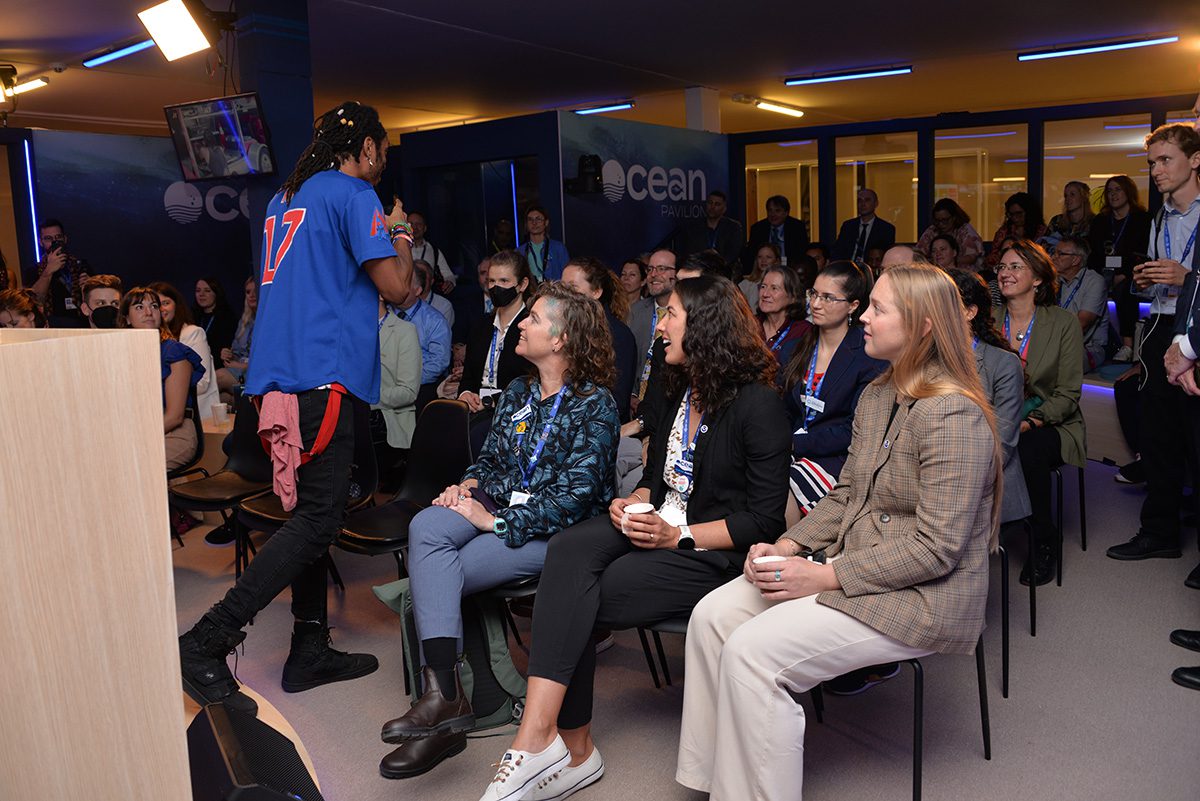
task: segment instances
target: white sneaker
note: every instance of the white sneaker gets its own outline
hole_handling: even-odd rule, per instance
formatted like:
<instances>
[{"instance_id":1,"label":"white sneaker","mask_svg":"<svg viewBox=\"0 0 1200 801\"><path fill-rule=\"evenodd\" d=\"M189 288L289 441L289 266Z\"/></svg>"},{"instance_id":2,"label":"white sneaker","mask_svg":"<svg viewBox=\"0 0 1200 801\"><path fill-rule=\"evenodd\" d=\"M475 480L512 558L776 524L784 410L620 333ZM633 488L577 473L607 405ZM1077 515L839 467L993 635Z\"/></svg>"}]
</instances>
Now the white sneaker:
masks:
<instances>
[{"instance_id":1,"label":"white sneaker","mask_svg":"<svg viewBox=\"0 0 1200 801\"><path fill-rule=\"evenodd\" d=\"M602 778L604 771L604 763L599 751L594 747L592 754L582 763L576 767L567 766L539 781L529 793L524 797L524 801L560 801Z\"/></svg>"},{"instance_id":2,"label":"white sneaker","mask_svg":"<svg viewBox=\"0 0 1200 801\"><path fill-rule=\"evenodd\" d=\"M1112 361L1117 362L1131 362L1133 358L1132 348L1128 346L1122 346L1114 355Z\"/></svg>"},{"instance_id":3,"label":"white sneaker","mask_svg":"<svg viewBox=\"0 0 1200 801\"><path fill-rule=\"evenodd\" d=\"M479 801L517 801L525 796L536 783L566 767L570 760L570 753L560 736L556 735L554 740L543 752L533 753L510 749L505 752L501 760L493 766L499 768L494 778L481 797Z\"/></svg>"}]
</instances>

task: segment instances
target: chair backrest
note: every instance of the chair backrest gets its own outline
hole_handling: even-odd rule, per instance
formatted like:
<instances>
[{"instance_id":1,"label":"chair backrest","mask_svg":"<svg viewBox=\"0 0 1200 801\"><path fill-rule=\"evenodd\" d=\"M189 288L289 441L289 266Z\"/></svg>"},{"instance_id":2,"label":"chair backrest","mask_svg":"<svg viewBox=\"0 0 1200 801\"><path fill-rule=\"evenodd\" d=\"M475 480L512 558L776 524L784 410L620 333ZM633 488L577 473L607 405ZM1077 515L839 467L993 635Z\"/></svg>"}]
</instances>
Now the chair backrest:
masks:
<instances>
[{"instance_id":1,"label":"chair backrest","mask_svg":"<svg viewBox=\"0 0 1200 801\"><path fill-rule=\"evenodd\" d=\"M360 497L373 495L378 487L378 468L370 428L370 408L366 403L352 397L351 406L354 416L354 433L355 439L351 483L352 481L350 503ZM353 495L355 488L357 486L357 495Z\"/></svg>"},{"instance_id":2,"label":"chair backrest","mask_svg":"<svg viewBox=\"0 0 1200 801\"><path fill-rule=\"evenodd\" d=\"M427 506L450 484L457 483L472 462L469 434L469 412L465 403L455 400L437 399L426 405L417 422L411 443L404 483L395 499Z\"/></svg>"},{"instance_id":3,"label":"chair backrest","mask_svg":"<svg viewBox=\"0 0 1200 801\"><path fill-rule=\"evenodd\" d=\"M248 481L269 484L272 480L272 468L269 456L264 449L257 431L259 415L249 396L243 395L236 400L236 415L230 444L229 457L224 468L234 472Z\"/></svg>"}]
</instances>

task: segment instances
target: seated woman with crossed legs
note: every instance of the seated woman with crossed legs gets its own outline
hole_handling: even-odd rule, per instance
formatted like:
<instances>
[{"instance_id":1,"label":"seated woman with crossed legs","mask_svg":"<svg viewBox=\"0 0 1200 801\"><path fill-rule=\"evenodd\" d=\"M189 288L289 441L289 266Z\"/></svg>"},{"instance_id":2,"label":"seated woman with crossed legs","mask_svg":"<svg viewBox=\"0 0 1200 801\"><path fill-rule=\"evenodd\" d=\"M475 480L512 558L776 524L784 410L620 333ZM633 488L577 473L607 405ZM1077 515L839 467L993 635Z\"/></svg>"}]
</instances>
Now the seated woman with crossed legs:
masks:
<instances>
[{"instance_id":1,"label":"seated woman with crossed legs","mask_svg":"<svg viewBox=\"0 0 1200 801\"><path fill-rule=\"evenodd\" d=\"M820 682L868 664L925 656L933 652L972 653L984 625L988 583L988 553L995 543L1002 463L992 414L975 370L967 324L954 283L937 267L895 267L880 277L863 318L868 355L891 362L888 370L862 394L854 423L854 438L837 487L775 543L752 546L742 575L703 598L693 613L686 641L687 678L676 780L685 786L710 793L710 801L797 801L801 799L805 713L792 694L806 692ZM827 564L811 561L803 555L823 551L833 558Z\"/></svg>"}]
</instances>

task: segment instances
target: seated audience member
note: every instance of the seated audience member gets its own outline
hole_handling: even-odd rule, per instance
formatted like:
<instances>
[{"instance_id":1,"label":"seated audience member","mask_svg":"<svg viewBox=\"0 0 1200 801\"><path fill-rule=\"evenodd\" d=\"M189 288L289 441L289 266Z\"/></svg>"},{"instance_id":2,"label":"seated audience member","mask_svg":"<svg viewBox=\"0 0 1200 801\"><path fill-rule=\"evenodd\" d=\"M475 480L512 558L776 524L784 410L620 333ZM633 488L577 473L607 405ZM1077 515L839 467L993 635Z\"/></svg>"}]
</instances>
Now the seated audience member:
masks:
<instances>
[{"instance_id":1,"label":"seated audience member","mask_svg":"<svg viewBox=\"0 0 1200 801\"><path fill-rule=\"evenodd\" d=\"M31 291L17 288L10 288L0 292L0 327L11 328L48 328L48 323L39 306L34 295Z\"/></svg>"},{"instance_id":2,"label":"seated audience member","mask_svg":"<svg viewBox=\"0 0 1200 801\"><path fill-rule=\"evenodd\" d=\"M244 305L242 315L237 325L236 332L230 346L220 351L220 359L224 366L217 370L218 386L221 392L230 392L236 386L244 384L245 376L248 366L252 337L258 302L258 287L254 277L249 277L244 283Z\"/></svg>"},{"instance_id":3,"label":"seated audience member","mask_svg":"<svg viewBox=\"0 0 1200 801\"><path fill-rule=\"evenodd\" d=\"M1094 215L1090 200L1090 187L1082 181L1070 181L1063 188L1063 211L1050 219L1046 233L1039 241L1047 250L1052 251L1055 245L1063 238L1069 235L1074 235L1087 238Z\"/></svg>"},{"instance_id":4,"label":"seated audience member","mask_svg":"<svg viewBox=\"0 0 1200 801\"><path fill-rule=\"evenodd\" d=\"M520 332L518 325L528 314L526 303L536 288L525 257L519 252L510 250L492 255L488 278L488 295L495 310L478 325L467 344L463 374L459 387L458 398L466 403L472 412L483 411L485 399L489 402L516 378L529 372L531 364L515 351Z\"/></svg>"},{"instance_id":5,"label":"seated audience member","mask_svg":"<svg viewBox=\"0 0 1200 801\"><path fill-rule=\"evenodd\" d=\"M544 785L545 797L561 797L601 778L604 762L592 744L590 727L595 661L591 637L594 626L621 629L687 616L700 598L737 575L751 545L774 540L783 529L787 490L780 478L788 465L788 420L773 384L776 362L763 343L757 325L734 283L719 276L704 275L678 281L660 326L666 350L668 401L653 432L649 467L634 494L612 501L607 514L578 524L551 539L535 603L527 699L519 730L483 800L518 799L539 781L554 777ZM653 503L658 512L625 514L630 503Z\"/></svg>"},{"instance_id":6,"label":"seated audience member","mask_svg":"<svg viewBox=\"0 0 1200 801\"><path fill-rule=\"evenodd\" d=\"M786 264L805 252L810 242L807 223L790 215L790 201L782 195L773 195L766 200L766 218L754 223L749 230L747 246L743 252L742 260L745 271L749 272L752 267L753 259L762 245L770 243L779 246L781 262Z\"/></svg>"},{"instance_id":7,"label":"seated audience member","mask_svg":"<svg viewBox=\"0 0 1200 801\"><path fill-rule=\"evenodd\" d=\"M854 441L837 487L774 544L754 544L738 577L706 596L693 612L686 641L686 681L676 780L684 786L709 793L712 801L798 799L802 796L805 711L793 698L822 681L870 663L917 658L935 652L971 654L984 626L988 589L988 552L995 546L1001 463L991 411L975 373L967 328L953 282L940 269L898 266L882 275L862 316L868 355L892 363L888 371L862 393L856 417ZM833 559L823 564L805 558L806 554L825 551ZM756 563L763 556L785 557L783 561Z\"/></svg>"},{"instance_id":8,"label":"seated audience member","mask_svg":"<svg viewBox=\"0 0 1200 801\"><path fill-rule=\"evenodd\" d=\"M1113 361L1132 362L1133 337L1139 316L1138 297L1130 291L1136 254L1145 251L1149 238L1152 216L1141 204L1136 183L1126 175L1115 175L1106 180L1103 207L1091 222L1088 237L1090 248L1088 268L1104 275L1111 282L1111 296L1115 301L1121 345Z\"/></svg>"},{"instance_id":9,"label":"seated audience member","mask_svg":"<svg viewBox=\"0 0 1200 801\"><path fill-rule=\"evenodd\" d=\"M422 355L418 331L414 324L401 318L381 298L379 309L379 341L381 364L380 395L378 403L371 406L372 429L381 476L389 486L395 485L394 474L403 454L409 448L417 419L416 402L421 387ZM382 444L377 433L382 428Z\"/></svg>"},{"instance_id":10,"label":"seated audience member","mask_svg":"<svg viewBox=\"0 0 1200 801\"><path fill-rule=\"evenodd\" d=\"M515 224L512 219L501 217L496 222L492 229L492 234L489 246L489 253L493 254L516 248Z\"/></svg>"},{"instance_id":11,"label":"seated audience member","mask_svg":"<svg viewBox=\"0 0 1200 801\"><path fill-rule=\"evenodd\" d=\"M204 372L196 385L197 407L202 418L212 418L212 405L220 402L214 363L204 331L191 322L190 310L180 292L171 284L164 282L156 282L148 285L158 296L160 312L163 323L171 333L172 337L190 348L200 357ZM89 284L85 281L85 290Z\"/></svg>"},{"instance_id":12,"label":"seated audience member","mask_svg":"<svg viewBox=\"0 0 1200 801\"><path fill-rule=\"evenodd\" d=\"M781 372L798 344L812 327L806 320L805 292L798 273L790 267L777 264L767 268L763 274L759 285L758 302L759 310L757 316L767 348L775 355Z\"/></svg>"},{"instance_id":13,"label":"seated audience member","mask_svg":"<svg viewBox=\"0 0 1200 801\"><path fill-rule=\"evenodd\" d=\"M623 265L620 276L620 282L627 299L627 306L631 311L633 305L645 296L645 292L648 268L646 262L636 257L626 260ZM623 322L630 322L628 316Z\"/></svg>"},{"instance_id":14,"label":"seated audience member","mask_svg":"<svg viewBox=\"0 0 1200 801\"><path fill-rule=\"evenodd\" d=\"M421 260L430 266L431 273L436 274L436 280L430 282L427 292L432 293L436 287L439 292L448 294L456 285L456 277L449 265L444 254L439 249L426 239L427 223L424 213L418 211L408 211L407 216L408 222L412 225L413 233L412 256L414 261ZM451 318L450 325L454 324ZM445 312L439 307L439 311Z\"/></svg>"},{"instance_id":15,"label":"seated audience member","mask_svg":"<svg viewBox=\"0 0 1200 801\"><path fill-rule=\"evenodd\" d=\"M531 206L526 213L527 239L520 249L528 263L530 273L535 281L558 280L562 277L562 271L569 259L569 254L564 244L549 237L550 216L542 206Z\"/></svg>"},{"instance_id":16,"label":"seated audience member","mask_svg":"<svg viewBox=\"0 0 1200 801\"><path fill-rule=\"evenodd\" d=\"M194 291L195 302L191 310L194 323L204 330L215 366L219 368L225 367L220 354L231 347L239 322L233 313L226 298L223 287L217 278L210 277L197 280Z\"/></svg>"},{"instance_id":17,"label":"seated audience member","mask_svg":"<svg viewBox=\"0 0 1200 801\"><path fill-rule=\"evenodd\" d=\"M947 271L956 268L959 250L958 242L953 236L946 234L939 234L931 240L929 255L934 265Z\"/></svg>"},{"instance_id":18,"label":"seated audience member","mask_svg":"<svg viewBox=\"0 0 1200 801\"><path fill-rule=\"evenodd\" d=\"M878 206L878 195L873 189L863 188L856 193L857 216L843 222L838 237L831 250L830 257L837 260L865 261L868 251L878 248L881 253L895 244L896 234L894 225L877 217L875 213Z\"/></svg>"},{"instance_id":19,"label":"seated audience member","mask_svg":"<svg viewBox=\"0 0 1200 801\"><path fill-rule=\"evenodd\" d=\"M1084 340L1083 372L1090 372L1103 364L1106 358L1109 325L1106 282L1102 275L1086 268L1087 261L1090 255L1088 241L1082 237L1072 234L1064 237L1055 245L1052 258L1058 276L1059 286L1057 302L1060 307L1077 316Z\"/></svg>"},{"instance_id":20,"label":"seated audience member","mask_svg":"<svg viewBox=\"0 0 1200 801\"><path fill-rule=\"evenodd\" d=\"M669 250L660 249L651 253L647 260L648 272L646 287L646 297L631 307L629 325L634 335L639 355L639 371L635 402L631 400L631 412L640 417L639 404L646 394L652 369L656 361L661 362L661 350L658 324L665 316L668 301L677 279L677 262L675 253Z\"/></svg>"},{"instance_id":21,"label":"seated audience member","mask_svg":"<svg viewBox=\"0 0 1200 801\"><path fill-rule=\"evenodd\" d=\"M204 369L199 356L190 348L176 340L161 319L158 294L148 287L136 287L128 292L121 301L118 327L155 330L159 337L162 374L166 467L168 471L188 463L195 454L198 444L195 425L185 414L189 401L189 393L203 377Z\"/></svg>"},{"instance_id":22,"label":"seated audience member","mask_svg":"<svg viewBox=\"0 0 1200 801\"><path fill-rule=\"evenodd\" d=\"M817 265L817 273L824 268L829 260L829 251L821 242L812 242L805 248L805 254L814 260Z\"/></svg>"},{"instance_id":23,"label":"seated audience member","mask_svg":"<svg viewBox=\"0 0 1200 801\"><path fill-rule=\"evenodd\" d=\"M818 266L817 260L807 255L797 256L788 267L796 272L800 280L800 284L805 295L813 287L817 276L822 268ZM827 266L829 262L825 260L824 265Z\"/></svg>"},{"instance_id":24,"label":"seated audience member","mask_svg":"<svg viewBox=\"0 0 1200 801\"><path fill-rule=\"evenodd\" d=\"M830 262L818 276L814 287L808 295L813 325L796 346L783 371L784 400L791 420L792 440L790 479L789 522L793 522L809 512L836 484L850 445L856 406L863 390L887 365L866 354L863 332L857 321L867 304L872 284L870 277L855 263L843 260Z\"/></svg>"},{"instance_id":25,"label":"seated audience member","mask_svg":"<svg viewBox=\"0 0 1200 801\"><path fill-rule=\"evenodd\" d=\"M738 287L747 301L752 311L758 312L758 300L759 286L766 270L774 265L781 264L779 247L773 244L769 243L759 248L755 256L753 268L747 276L738 283Z\"/></svg>"},{"instance_id":26,"label":"seated audience member","mask_svg":"<svg viewBox=\"0 0 1200 801\"><path fill-rule=\"evenodd\" d=\"M419 261L423 266L423 268L431 278L420 299L426 304L431 306L445 317L449 329L453 329L455 321L455 311L452 303L444 296L434 292L433 269L431 265L423 260L414 260L414 267Z\"/></svg>"},{"instance_id":27,"label":"seated audience member","mask_svg":"<svg viewBox=\"0 0 1200 801\"><path fill-rule=\"evenodd\" d=\"M81 312L88 321L89 327L95 329L110 329L116 327L123 287L120 277L109 274L102 274L86 278L81 288Z\"/></svg>"},{"instance_id":28,"label":"seated audience member","mask_svg":"<svg viewBox=\"0 0 1200 801\"><path fill-rule=\"evenodd\" d=\"M630 418L629 406L634 387L634 382L639 364L636 342L630 329L622 320L628 316L627 298L613 272L597 259L586 257L576 257L569 260L563 272L562 282L578 292L599 301L604 310L610 331L615 362L615 383L610 387L604 387L613 393L620 421L625 424Z\"/></svg>"},{"instance_id":29,"label":"seated audience member","mask_svg":"<svg viewBox=\"0 0 1200 801\"><path fill-rule=\"evenodd\" d=\"M441 381L449 369L451 357L451 331L445 317L432 306L422 299L429 289L433 280L432 269L428 263L414 261L409 296L396 311L399 316L416 327L420 343L422 360L421 381L422 393L428 395L424 402L434 397L437 383ZM418 401L418 408L425 404Z\"/></svg>"},{"instance_id":30,"label":"seated audience member","mask_svg":"<svg viewBox=\"0 0 1200 801\"><path fill-rule=\"evenodd\" d=\"M1004 250L1005 240L1029 239L1035 241L1045 235L1047 229L1044 223L1040 206L1031 195L1025 192L1018 192L1008 197L1005 203L1005 219L997 229L993 239L992 247L985 259L985 266L988 271L994 272Z\"/></svg>"},{"instance_id":31,"label":"seated audience member","mask_svg":"<svg viewBox=\"0 0 1200 801\"><path fill-rule=\"evenodd\" d=\"M978 233L970 223L970 217L956 202L949 198L940 198L934 205L932 211L932 224L924 230L914 249L932 257L931 245L934 237L940 234L946 234L954 237L958 245L957 266L977 272L982 265L983 243Z\"/></svg>"},{"instance_id":32,"label":"seated audience member","mask_svg":"<svg viewBox=\"0 0 1200 801\"><path fill-rule=\"evenodd\" d=\"M445 399L457 399L465 362L466 352L466 343L454 343L452 347L451 366L450 372L446 378L438 387L438 398Z\"/></svg>"},{"instance_id":33,"label":"seated audience member","mask_svg":"<svg viewBox=\"0 0 1200 801\"><path fill-rule=\"evenodd\" d=\"M24 271L24 284L34 295L46 316L51 327L62 328L84 327L84 321L79 309L81 284L91 271L86 260L81 259L67 249L68 239L63 223L56 219L44 219L39 226L39 241L42 260Z\"/></svg>"},{"instance_id":34,"label":"seated audience member","mask_svg":"<svg viewBox=\"0 0 1200 801\"><path fill-rule=\"evenodd\" d=\"M956 268L948 272L958 288L973 338L975 364L985 396L992 406L1003 457L1004 481L1000 515L1000 524L1026 519L1032 511L1022 472L1018 449L1024 399L1024 374L1020 359L996 328L990 313L991 295L987 285L978 274Z\"/></svg>"},{"instance_id":35,"label":"seated audience member","mask_svg":"<svg viewBox=\"0 0 1200 801\"><path fill-rule=\"evenodd\" d=\"M882 271L882 264L883 256L886 251L884 249L873 247L868 250L864 260L865 264L869 267L874 277L877 278Z\"/></svg>"},{"instance_id":36,"label":"seated audience member","mask_svg":"<svg viewBox=\"0 0 1200 801\"><path fill-rule=\"evenodd\" d=\"M428 769L466 745L465 731L474 724L474 715L457 670L463 635L461 597L541 573L549 544L563 536L571 537L575 524L602 514L611 496L618 423L615 402L606 387L613 383L612 347L606 317L599 303L559 283L546 283L537 291L530 314L521 320L517 352L534 366L534 374L511 381L497 404L496 421L475 464L410 523L409 567L416 627L421 646L424 692L406 714L383 725L383 741L404 744L382 761L383 776L408 776Z\"/></svg>"},{"instance_id":37,"label":"seated audience member","mask_svg":"<svg viewBox=\"0 0 1200 801\"><path fill-rule=\"evenodd\" d=\"M1031 506L1036 552L1029 557L1021 573L1022 584L1034 579L1039 586L1053 580L1055 573L1057 531L1051 516L1050 470L1064 463L1084 467L1086 434L1080 401L1084 355L1082 334L1077 316L1057 306L1058 278L1051 260L1042 247L1028 240L1019 240L1003 253L996 270L1004 303L993 310L994 319L1002 328L1005 338L1020 357L1026 371L1026 397L1020 424L1019 455Z\"/></svg>"},{"instance_id":38,"label":"seated audience member","mask_svg":"<svg viewBox=\"0 0 1200 801\"><path fill-rule=\"evenodd\" d=\"M883 256L880 266L880 274L896 266L926 265L933 266L932 262L922 253L907 245L896 245L886 251Z\"/></svg>"}]
</instances>

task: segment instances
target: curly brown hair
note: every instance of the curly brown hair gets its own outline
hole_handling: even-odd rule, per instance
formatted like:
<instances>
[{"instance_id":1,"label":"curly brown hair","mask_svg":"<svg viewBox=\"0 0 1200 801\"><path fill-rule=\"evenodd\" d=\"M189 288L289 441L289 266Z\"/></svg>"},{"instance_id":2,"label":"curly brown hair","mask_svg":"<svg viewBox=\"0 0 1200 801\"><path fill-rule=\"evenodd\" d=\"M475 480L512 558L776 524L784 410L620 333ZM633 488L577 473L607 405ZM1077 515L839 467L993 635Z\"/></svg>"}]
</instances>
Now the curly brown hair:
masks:
<instances>
[{"instance_id":1,"label":"curly brown hair","mask_svg":"<svg viewBox=\"0 0 1200 801\"><path fill-rule=\"evenodd\" d=\"M546 313L560 328L565 339L564 354L568 365L564 373L564 383L570 385L578 394L588 394L595 388L601 387L612 391L616 377L613 340L603 308L598 301L583 295L560 282L546 282L539 287L532 301L547 300ZM593 389L585 389L586 384L591 384Z\"/></svg>"},{"instance_id":2,"label":"curly brown hair","mask_svg":"<svg viewBox=\"0 0 1200 801\"><path fill-rule=\"evenodd\" d=\"M682 345L686 358L685 365L667 365L668 394L674 395L685 385L691 386L694 402L707 413L719 411L733 401L742 386L758 382L773 387L778 362L764 343L758 322L741 292L728 278L705 273L699 277L677 281L674 291L686 314L686 327Z\"/></svg>"}]
</instances>

